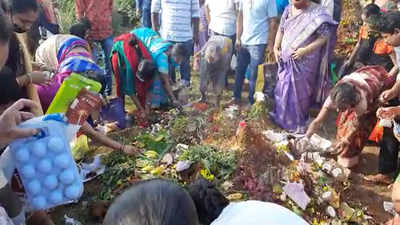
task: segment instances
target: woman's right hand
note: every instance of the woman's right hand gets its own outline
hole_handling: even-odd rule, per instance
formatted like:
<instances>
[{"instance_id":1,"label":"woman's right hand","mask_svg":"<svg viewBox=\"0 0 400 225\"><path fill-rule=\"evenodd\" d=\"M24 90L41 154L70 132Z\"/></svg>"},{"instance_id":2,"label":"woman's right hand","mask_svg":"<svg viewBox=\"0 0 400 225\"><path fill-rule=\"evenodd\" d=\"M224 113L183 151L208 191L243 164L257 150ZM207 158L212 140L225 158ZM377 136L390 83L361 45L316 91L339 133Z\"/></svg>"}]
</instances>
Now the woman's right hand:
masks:
<instances>
[{"instance_id":1,"label":"woman's right hand","mask_svg":"<svg viewBox=\"0 0 400 225\"><path fill-rule=\"evenodd\" d=\"M122 151L123 152L128 155L133 156L142 155L143 153L144 152L140 149L136 147L129 145L123 145L121 149Z\"/></svg>"},{"instance_id":2,"label":"woman's right hand","mask_svg":"<svg viewBox=\"0 0 400 225\"><path fill-rule=\"evenodd\" d=\"M47 85L49 84L51 80L49 76L44 72L40 71L35 71L30 73L29 74L29 75L33 84L42 85Z\"/></svg>"},{"instance_id":3,"label":"woman's right hand","mask_svg":"<svg viewBox=\"0 0 400 225\"><path fill-rule=\"evenodd\" d=\"M385 103L395 98L397 94L396 90L390 89L385 91L380 95L379 100L383 103Z\"/></svg>"},{"instance_id":4,"label":"woman's right hand","mask_svg":"<svg viewBox=\"0 0 400 225\"><path fill-rule=\"evenodd\" d=\"M396 107L386 107L384 108L379 108L377 111L376 115L378 118L385 119L392 119L397 116L398 110L398 108Z\"/></svg>"}]
</instances>

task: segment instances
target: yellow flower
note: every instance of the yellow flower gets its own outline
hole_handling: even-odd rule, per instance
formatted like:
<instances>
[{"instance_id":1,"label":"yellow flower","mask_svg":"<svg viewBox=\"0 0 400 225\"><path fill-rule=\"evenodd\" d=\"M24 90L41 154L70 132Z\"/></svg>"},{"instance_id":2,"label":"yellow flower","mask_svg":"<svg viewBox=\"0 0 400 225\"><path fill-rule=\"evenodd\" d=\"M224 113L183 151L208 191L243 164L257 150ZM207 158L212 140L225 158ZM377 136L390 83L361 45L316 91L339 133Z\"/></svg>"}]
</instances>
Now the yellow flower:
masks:
<instances>
[{"instance_id":1,"label":"yellow flower","mask_svg":"<svg viewBox=\"0 0 400 225\"><path fill-rule=\"evenodd\" d=\"M243 198L243 194L241 193L233 193L235 194L231 194L227 196L227 199L230 201L234 201L241 200Z\"/></svg>"},{"instance_id":2,"label":"yellow flower","mask_svg":"<svg viewBox=\"0 0 400 225\"><path fill-rule=\"evenodd\" d=\"M143 172L147 173L153 170L154 167L150 165L149 165L147 166L146 166L141 169L142 171Z\"/></svg>"},{"instance_id":3,"label":"yellow flower","mask_svg":"<svg viewBox=\"0 0 400 225\"><path fill-rule=\"evenodd\" d=\"M160 166L152 170L151 171L150 173L155 176L158 176L162 174L164 170L164 167L162 166Z\"/></svg>"},{"instance_id":4,"label":"yellow flower","mask_svg":"<svg viewBox=\"0 0 400 225\"><path fill-rule=\"evenodd\" d=\"M210 181L213 181L214 179L214 175L212 174L211 173L208 169L202 169L201 171L200 169L200 174L206 179Z\"/></svg>"},{"instance_id":5,"label":"yellow flower","mask_svg":"<svg viewBox=\"0 0 400 225\"><path fill-rule=\"evenodd\" d=\"M146 151L144 154L145 156L151 159L155 159L158 158L158 153L155 151Z\"/></svg>"}]
</instances>

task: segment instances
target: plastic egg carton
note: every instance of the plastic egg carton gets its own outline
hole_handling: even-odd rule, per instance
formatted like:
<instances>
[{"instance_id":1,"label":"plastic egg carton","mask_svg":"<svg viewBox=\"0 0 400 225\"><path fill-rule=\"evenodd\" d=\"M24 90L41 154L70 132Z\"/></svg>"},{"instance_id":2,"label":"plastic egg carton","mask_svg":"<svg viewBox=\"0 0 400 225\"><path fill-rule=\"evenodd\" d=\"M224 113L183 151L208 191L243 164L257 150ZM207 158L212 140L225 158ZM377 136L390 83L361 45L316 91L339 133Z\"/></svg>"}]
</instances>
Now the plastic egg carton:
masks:
<instances>
[{"instance_id":1,"label":"plastic egg carton","mask_svg":"<svg viewBox=\"0 0 400 225\"><path fill-rule=\"evenodd\" d=\"M83 192L83 184L82 179L79 175L77 167L74 161L66 135L66 131L67 123L50 120L48 121L41 121L38 123L21 125L21 127L28 127L40 129L40 133L33 137L17 140L11 144L11 151L24 187L28 201L33 209L46 209L78 200Z\"/></svg>"}]
</instances>

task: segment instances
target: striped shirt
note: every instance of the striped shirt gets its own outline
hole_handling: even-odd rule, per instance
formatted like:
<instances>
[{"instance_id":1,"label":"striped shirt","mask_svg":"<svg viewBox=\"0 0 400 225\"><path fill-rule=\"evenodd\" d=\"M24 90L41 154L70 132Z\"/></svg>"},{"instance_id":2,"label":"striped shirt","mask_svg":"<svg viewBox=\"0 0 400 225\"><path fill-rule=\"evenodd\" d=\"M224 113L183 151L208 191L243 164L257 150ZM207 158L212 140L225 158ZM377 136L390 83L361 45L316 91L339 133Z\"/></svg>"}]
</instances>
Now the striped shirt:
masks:
<instances>
[{"instance_id":1,"label":"striped shirt","mask_svg":"<svg viewBox=\"0 0 400 225\"><path fill-rule=\"evenodd\" d=\"M160 32L161 36L164 40L176 42L184 42L193 39L192 24L192 18L200 18L199 0L153 0L151 10L152 13L157 13L161 11L161 27Z\"/></svg>"}]
</instances>

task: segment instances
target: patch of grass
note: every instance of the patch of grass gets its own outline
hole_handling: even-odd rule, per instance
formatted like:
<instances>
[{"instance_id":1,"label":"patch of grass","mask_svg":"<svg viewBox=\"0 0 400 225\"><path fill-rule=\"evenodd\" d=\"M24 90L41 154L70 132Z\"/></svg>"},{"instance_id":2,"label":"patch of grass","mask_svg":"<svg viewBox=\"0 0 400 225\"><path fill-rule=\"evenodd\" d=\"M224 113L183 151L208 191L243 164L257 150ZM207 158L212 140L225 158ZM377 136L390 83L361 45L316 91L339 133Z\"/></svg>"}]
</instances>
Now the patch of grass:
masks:
<instances>
[{"instance_id":1,"label":"patch of grass","mask_svg":"<svg viewBox=\"0 0 400 225\"><path fill-rule=\"evenodd\" d=\"M203 166L211 172L217 179L221 180L225 180L231 176L235 172L237 164L237 159L236 152L232 151L225 151L217 149L211 146L203 146L197 145L190 148L183 153L179 158L179 160L188 160L194 162L201 162Z\"/></svg>"},{"instance_id":2,"label":"patch of grass","mask_svg":"<svg viewBox=\"0 0 400 225\"><path fill-rule=\"evenodd\" d=\"M103 185L100 187L98 198L102 200L111 200L119 194L123 189L129 185L132 178L135 174L135 158L126 155L126 154L116 151L114 151L102 158L103 163L106 167L105 173L100 176L100 180Z\"/></svg>"}]
</instances>

